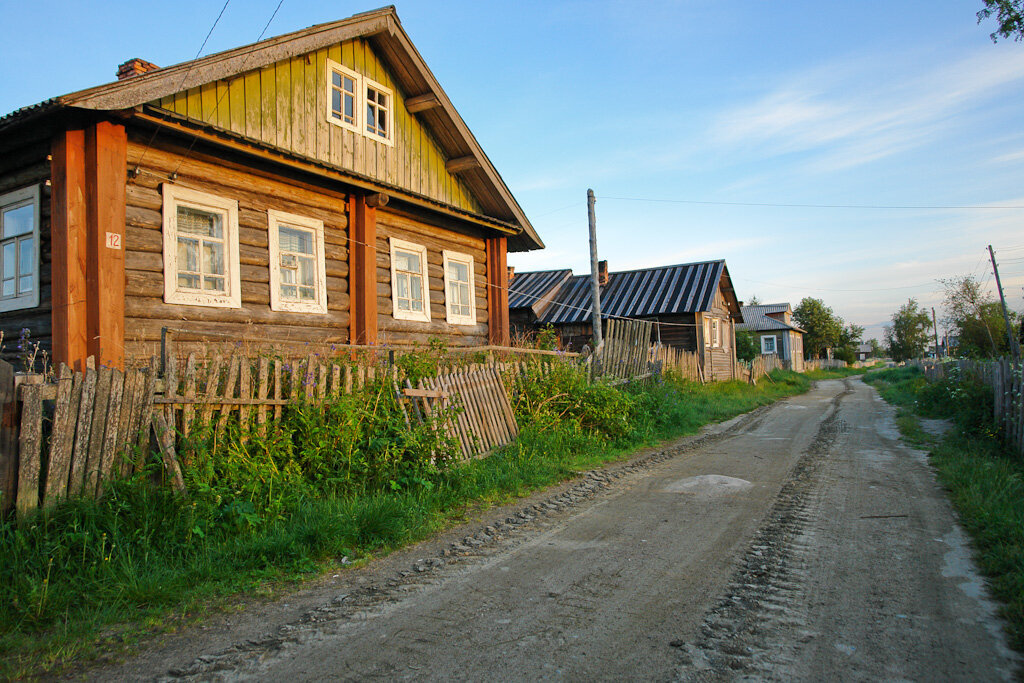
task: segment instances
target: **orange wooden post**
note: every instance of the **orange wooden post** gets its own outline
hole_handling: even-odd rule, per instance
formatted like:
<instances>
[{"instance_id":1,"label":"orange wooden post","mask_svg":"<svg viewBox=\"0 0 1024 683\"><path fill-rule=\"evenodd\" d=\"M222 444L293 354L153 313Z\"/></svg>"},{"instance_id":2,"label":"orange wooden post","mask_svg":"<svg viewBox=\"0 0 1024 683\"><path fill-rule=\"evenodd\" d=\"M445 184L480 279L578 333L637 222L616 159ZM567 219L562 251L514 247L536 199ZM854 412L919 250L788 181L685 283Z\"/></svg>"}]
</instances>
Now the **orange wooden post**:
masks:
<instances>
[{"instance_id":1,"label":"orange wooden post","mask_svg":"<svg viewBox=\"0 0 1024 683\"><path fill-rule=\"evenodd\" d=\"M89 355L94 355L99 363L123 369L124 365L125 252L124 239L126 220L127 143L125 127L102 120L86 131L86 171L88 194L88 313L87 322Z\"/></svg>"},{"instance_id":2,"label":"orange wooden post","mask_svg":"<svg viewBox=\"0 0 1024 683\"><path fill-rule=\"evenodd\" d=\"M368 205L365 197L351 194L349 202L349 246L350 344L374 344L377 340L376 238L376 207Z\"/></svg>"},{"instance_id":3,"label":"orange wooden post","mask_svg":"<svg viewBox=\"0 0 1024 683\"><path fill-rule=\"evenodd\" d=\"M87 356L87 288L86 284L87 228L85 154L85 132L81 130L68 130L58 134L52 142L51 186L52 288L52 315L53 357L55 366L62 362L80 371L84 371L84 360Z\"/></svg>"},{"instance_id":4,"label":"orange wooden post","mask_svg":"<svg viewBox=\"0 0 1024 683\"><path fill-rule=\"evenodd\" d=\"M486 243L488 323L489 339L491 345L506 346L510 344L509 312L508 301L507 240L503 237L489 238Z\"/></svg>"}]
</instances>

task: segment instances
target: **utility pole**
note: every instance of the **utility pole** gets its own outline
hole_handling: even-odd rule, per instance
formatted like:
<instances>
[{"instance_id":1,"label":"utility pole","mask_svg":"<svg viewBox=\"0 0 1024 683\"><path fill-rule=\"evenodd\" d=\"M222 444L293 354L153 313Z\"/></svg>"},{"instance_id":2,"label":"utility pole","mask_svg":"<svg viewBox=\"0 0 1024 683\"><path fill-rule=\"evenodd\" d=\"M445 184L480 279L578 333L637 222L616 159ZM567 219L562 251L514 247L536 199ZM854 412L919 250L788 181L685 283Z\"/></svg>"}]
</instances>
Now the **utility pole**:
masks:
<instances>
[{"instance_id":1,"label":"utility pole","mask_svg":"<svg viewBox=\"0 0 1024 683\"><path fill-rule=\"evenodd\" d=\"M933 306L931 309L932 313L933 323L933 330L935 342L936 356L936 361L940 357L939 342L937 332L937 325L935 309Z\"/></svg>"},{"instance_id":2,"label":"utility pole","mask_svg":"<svg viewBox=\"0 0 1024 683\"><path fill-rule=\"evenodd\" d=\"M600 293L599 272L596 231L595 196L592 189L588 189L587 194L589 228L590 240L592 306L592 317L594 352L597 353L603 345L603 337L601 316Z\"/></svg>"},{"instance_id":3,"label":"utility pole","mask_svg":"<svg viewBox=\"0 0 1024 683\"><path fill-rule=\"evenodd\" d=\"M992 245L988 245L988 249L1001 302L1003 315L1008 339L1011 352L1015 361L1020 363L1020 352L1014 332L1011 325L1004 296L997 265L995 261Z\"/></svg>"}]
</instances>

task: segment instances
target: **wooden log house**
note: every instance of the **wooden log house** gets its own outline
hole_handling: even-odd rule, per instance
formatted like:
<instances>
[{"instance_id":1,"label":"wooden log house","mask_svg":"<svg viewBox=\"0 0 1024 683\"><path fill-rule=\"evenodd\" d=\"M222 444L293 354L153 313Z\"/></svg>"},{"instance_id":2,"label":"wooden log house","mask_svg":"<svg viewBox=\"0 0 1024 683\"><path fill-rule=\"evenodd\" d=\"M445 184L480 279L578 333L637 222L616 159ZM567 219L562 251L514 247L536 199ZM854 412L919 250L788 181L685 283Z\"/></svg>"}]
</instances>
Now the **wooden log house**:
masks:
<instances>
[{"instance_id":1,"label":"wooden log house","mask_svg":"<svg viewBox=\"0 0 1024 683\"><path fill-rule=\"evenodd\" d=\"M737 330L750 332L755 335L757 347L762 355L775 355L791 369L802 373L804 369L803 348L803 336L806 332L794 324L791 305L787 302L781 303L742 306L743 323L737 325Z\"/></svg>"},{"instance_id":2,"label":"wooden log house","mask_svg":"<svg viewBox=\"0 0 1024 683\"><path fill-rule=\"evenodd\" d=\"M742 322L741 305L737 299L725 260L711 261L609 273L606 260L598 264L602 318L630 318L654 321L650 341L698 353L701 370L708 381L736 378L735 332L736 324ZM587 275L574 276L567 270L516 273L510 284L510 318L519 330L552 325L557 331L563 344L576 351L592 340L591 276Z\"/></svg>"},{"instance_id":3,"label":"wooden log house","mask_svg":"<svg viewBox=\"0 0 1024 683\"><path fill-rule=\"evenodd\" d=\"M23 327L53 353L53 359L77 366L90 354L115 367L156 352L164 328L186 329L199 338L303 343L402 344L441 338L451 345L508 344L507 253L544 247L528 219L404 31L392 6L166 68L136 59L122 64L116 82L51 99L0 118L0 323L8 353Z\"/></svg>"}]
</instances>

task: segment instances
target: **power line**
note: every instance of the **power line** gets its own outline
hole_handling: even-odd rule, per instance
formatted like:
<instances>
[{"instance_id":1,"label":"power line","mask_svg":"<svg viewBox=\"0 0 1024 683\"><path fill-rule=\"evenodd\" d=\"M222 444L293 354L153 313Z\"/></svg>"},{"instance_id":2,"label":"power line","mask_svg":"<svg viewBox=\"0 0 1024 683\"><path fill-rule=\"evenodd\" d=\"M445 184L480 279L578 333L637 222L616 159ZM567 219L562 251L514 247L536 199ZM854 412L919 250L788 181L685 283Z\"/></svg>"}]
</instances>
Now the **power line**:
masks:
<instances>
[{"instance_id":1,"label":"power line","mask_svg":"<svg viewBox=\"0 0 1024 683\"><path fill-rule=\"evenodd\" d=\"M225 0L224 4L215 20L209 30L195 56L190 62L176 90L180 91L184 85L196 61L202 53L209 39L225 12L231 0ZM155 141L160 129L156 128L153 133L142 154L135 168L136 175L137 174L148 151Z\"/></svg>"},{"instance_id":2,"label":"power line","mask_svg":"<svg viewBox=\"0 0 1024 683\"><path fill-rule=\"evenodd\" d=\"M1017 210L1024 209L1022 205L991 206L963 205L884 205L862 204L818 204L796 203L744 202L735 202L659 198L625 197L612 197L602 196L602 200L630 201L656 203L667 203L701 205L757 207L832 209L906 210L999 210L1010 209Z\"/></svg>"}]
</instances>

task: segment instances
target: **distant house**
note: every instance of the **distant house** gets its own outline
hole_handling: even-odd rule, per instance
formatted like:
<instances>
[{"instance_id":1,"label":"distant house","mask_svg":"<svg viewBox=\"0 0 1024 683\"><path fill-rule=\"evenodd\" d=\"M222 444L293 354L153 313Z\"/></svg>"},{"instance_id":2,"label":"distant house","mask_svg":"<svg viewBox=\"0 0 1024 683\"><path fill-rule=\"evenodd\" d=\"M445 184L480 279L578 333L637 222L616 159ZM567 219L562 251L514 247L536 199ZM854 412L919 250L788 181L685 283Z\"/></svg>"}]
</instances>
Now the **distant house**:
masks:
<instances>
[{"instance_id":1,"label":"distant house","mask_svg":"<svg viewBox=\"0 0 1024 683\"><path fill-rule=\"evenodd\" d=\"M608 272L607 262L602 261L599 272L602 318L634 318L655 321L651 340L697 353L707 379L729 379L735 375L735 325L743 320L725 260L716 260L619 272ZM520 272L511 279L509 292L510 322L514 330L521 331L551 325L557 330L564 345L577 350L590 341L593 333L591 318L591 275L573 276L570 270Z\"/></svg>"},{"instance_id":2,"label":"distant house","mask_svg":"<svg viewBox=\"0 0 1024 683\"><path fill-rule=\"evenodd\" d=\"M803 337L804 331L792 323L792 310L789 303L742 306L743 323L737 325L737 330L743 330L755 333L761 355L775 354L782 360L791 363L792 370L803 372Z\"/></svg>"},{"instance_id":3,"label":"distant house","mask_svg":"<svg viewBox=\"0 0 1024 683\"><path fill-rule=\"evenodd\" d=\"M864 361L871 357L872 357L872 347L870 343L862 343L858 345L856 352L856 361Z\"/></svg>"},{"instance_id":4,"label":"distant house","mask_svg":"<svg viewBox=\"0 0 1024 683\"><path fill-rule=\"evenodd\" d=\"M506 252L543 248L542 241L401 25L392 6L162 69L137 58L122 64L115 82L54 98L0 117L0 329L10 340L24 327L59 361L79 364L89 355L114 366L157 352L165 327L181 328L192 338L232 343L243 338L272 344L339 343L422 343L438 337L451 345L508 344Z\"/></svg>"}]
</instances>

